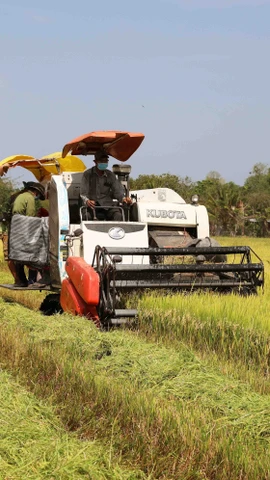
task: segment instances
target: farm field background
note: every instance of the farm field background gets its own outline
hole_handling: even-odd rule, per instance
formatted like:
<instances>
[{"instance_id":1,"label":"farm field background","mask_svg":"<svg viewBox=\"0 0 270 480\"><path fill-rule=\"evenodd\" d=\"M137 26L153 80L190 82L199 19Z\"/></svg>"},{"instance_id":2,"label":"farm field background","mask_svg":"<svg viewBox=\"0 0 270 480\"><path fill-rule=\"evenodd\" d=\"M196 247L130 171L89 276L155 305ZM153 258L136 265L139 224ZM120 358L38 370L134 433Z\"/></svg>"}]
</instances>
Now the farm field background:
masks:
<instances>
[{"instance_id":1,"label":"farm field background","mask_svg":"<svg viewBox=\"0 0 270 480\"><path fill-rule=\"evenodd\" d=\"M270 456L270 331L269 310L270 300L269 263L270 239L242 238L217 238L222 245L250 245L265 264L265 289L256 296L219 295L211 293L194 293L190 295L164 296L149 294L136 299L139 310L139 321L136 327L100 333L88 320L64 314L45 318L37 311L44 295L38 292L10 292L0 288L0 380L1 384L0 407L0 479L69 479L73 478L106 479L227 479L270 480L269 460ZM0 281L4 283L12 280L5 263L1 260Z\"/></svg>"}]
</instances>

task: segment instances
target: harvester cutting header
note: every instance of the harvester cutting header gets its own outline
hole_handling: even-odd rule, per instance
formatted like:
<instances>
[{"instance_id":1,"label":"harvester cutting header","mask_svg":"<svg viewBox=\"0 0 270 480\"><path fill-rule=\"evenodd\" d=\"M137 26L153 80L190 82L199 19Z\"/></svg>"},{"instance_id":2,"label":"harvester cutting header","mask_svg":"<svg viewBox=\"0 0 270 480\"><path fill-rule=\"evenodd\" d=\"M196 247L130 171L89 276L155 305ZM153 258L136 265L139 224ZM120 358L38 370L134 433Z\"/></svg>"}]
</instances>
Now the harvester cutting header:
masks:
<instances>
[{"instance_id":1,"label":"harvester cutting header","mask_svg":"<svg viewBox=\"0 0 270 480\"><path fill-rule=\"evenodd\" d=\"M46 313L54 311L58 302L64 311L86 316L99 325L109 325L137 315L136 309L126 308L125 300L130 292L154 289L176 292L206 289L243 294L255 293L264 283L264 268L262 262L249 247L222 247L214 240L209 237L209 220L206 208L198 203L195 195L189 204L172 189L160 188L130 191L129 178L131 167L125 163L136 151L144 139L144 134L118 131L99 131L83 135L67 143L60 152L40 159L23 156L10 157L0 162L0 166L8 168L19 165L29 169L44 186L49 196L49 216L47 220L39 219L48 226L43 229L44 242L47 242L47 260L41 265L34 245L25 241L24 261L34 268L49 267L50 281L39 288L51 291L40 308ZM87 170L84 164L77 156L94 155L95 167ZM16 227L21 221L16 214L11 220L10 241L13 246L12 236L16 237ZM112 166L112 172L107 168L109 156L121 162ZM13 247L11 260L22 261ZM31 218L24 217L24 222L31 222ZM13 289L12 285L4 286Z\"/></svg>"}]
</instances>

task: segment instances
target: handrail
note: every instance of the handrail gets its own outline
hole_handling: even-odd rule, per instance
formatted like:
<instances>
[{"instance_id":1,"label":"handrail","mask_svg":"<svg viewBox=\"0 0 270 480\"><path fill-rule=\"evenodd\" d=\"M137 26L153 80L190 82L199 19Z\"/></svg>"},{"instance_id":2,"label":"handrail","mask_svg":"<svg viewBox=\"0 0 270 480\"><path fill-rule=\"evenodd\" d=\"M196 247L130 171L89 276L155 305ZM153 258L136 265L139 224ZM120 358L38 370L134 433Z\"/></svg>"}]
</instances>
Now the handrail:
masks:
<instances>
[{"instance_id":1,"label":"handrail","mask_svg":"<svg viewBox=\"0 0 270 480\"><path fill-rule=\"evenodd\" d=\"M122 215L122 221L125 221L125 217L124 208L120 205L115 206L113 205L103 205L105 206L100 206L90 207L84 206L80 207L80 216L81 222L85 221L84 219L83 221L83 216L82 212L85 211L90 213L90 212L92 209L93 219L89 220L90 221L102 221L104 220L99 220L96 215L96 210L101 209L99 210L110 209L120 210Z\"/></svg>"}]
</instances>

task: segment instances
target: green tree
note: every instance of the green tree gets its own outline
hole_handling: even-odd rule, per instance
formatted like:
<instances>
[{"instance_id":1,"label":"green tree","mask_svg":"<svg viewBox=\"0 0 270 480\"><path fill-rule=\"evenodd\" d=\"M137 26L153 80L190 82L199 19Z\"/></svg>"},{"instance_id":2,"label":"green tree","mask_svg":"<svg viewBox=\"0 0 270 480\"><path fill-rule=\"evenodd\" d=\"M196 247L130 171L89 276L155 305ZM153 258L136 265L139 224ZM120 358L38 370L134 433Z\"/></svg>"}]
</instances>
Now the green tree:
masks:
<instances>
[{"instance_id":1,"label":"green tree","mask_svg":"<svg viewBox=\"0 0 270 480\"><path fill-rule=\"evenodd\" d=\"M244 184L244 199L246 206L246 227L247 233L259 236L265 236L269 235L268 226L269 225L268 221L270 217L270 170L268 166L262 163L256 163L253 167L248 178L246 180Z\"/></svg>"},{"instance_id":2,"label":"green tree","mask_svg":"<svg viewBox=\"0 0 270 480\"><path fill-rule=\"evenodd\" d=\"M200 203L204 204L208 211L210 224L211 235L224 234L236 234L243 222L243 208L241 202L242 188L233 182L226 183L222 177L215 172L215 176L211 173L205 178L207 179L198 182L197 187L198 193L200 197Z\"/></svg>"},{"instance_id":3,"label":"green tree","mask_svg":"<svg viewBox=\"0 0 270 480\"><path fill-rule=\"evenodd\" d=\"M260 163L256 163L253 167L248 178L246 180L244 184L244 188L247 195L256 192L266 192L270 193L270 170L266 164Z\"/></svg>"},{"instance_id":4,"label":"green tree","mask_svg":"<svg viewBox=\"0 0 270 480\"><path fill-rule=\"evenodd\" d=\"M4 179L0 178L0 215L1 215L7 210L11 194L15 192L16 189L12 181L8 179Z\"/></svg>"},{"instance_id":5,"label":"green tree","mask_svg":"<svg viewBox=\"0 0 270 480\"><path fill-rule=\"evenodd\" d=\"M247 205L245 219L246 217L246 228L247 234L259 236L263 237L269 235L270 206L270 192L264 191L258 192L254 191L246 196L247 200L246 199Z\"/></svg>"}]
</instances>

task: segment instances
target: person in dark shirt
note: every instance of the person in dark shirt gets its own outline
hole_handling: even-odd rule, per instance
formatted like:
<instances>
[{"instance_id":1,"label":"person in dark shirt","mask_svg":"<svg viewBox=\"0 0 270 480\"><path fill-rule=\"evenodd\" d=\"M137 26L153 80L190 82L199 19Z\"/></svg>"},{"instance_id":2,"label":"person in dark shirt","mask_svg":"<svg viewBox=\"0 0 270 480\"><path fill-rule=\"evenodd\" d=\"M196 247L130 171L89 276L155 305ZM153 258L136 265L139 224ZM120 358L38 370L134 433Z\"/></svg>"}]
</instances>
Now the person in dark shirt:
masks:
<instances>
[{"instance_id":1,"label":"person in dark shirt","mask_svg":"<svg viewBox=\"0 0 270 480\"><path fill-rule=\"evenodd\" d=\"M45 190L43 186L39 183L29 181L31 182L23 182L24 186L24 190L17 195L14 201L12 208L12 215L18 214L26 216L36 216L36 202L38 199L43 200L45 199ZM33 269L29 268L29 276L28 280L25 273L24 264L18 262L14 262L16 274L15 282L14 286L25 287L35 282L37 275L37 271Z\"/></svg>"},{"instance_id":2,"label":"person in dark shirt","mask_svg":"<svg viewBox=\"0 0 270 480\"><path fill-rule=\"evenodd\" d=\"M122 219L122 214L120 209L115 208L106 208L114 205L114 199L120 203L131 204L131 199L125 196L124 188L113 172L107 169L108 165L109 157L104 151L100 150L95 155L94 161L95 166L85 171L82 178L80 194L83 204L94 211L96 206L103 207L96 209L96 218L105 218L106 220L121 221Z\"/></svg>"}]
</instances>

